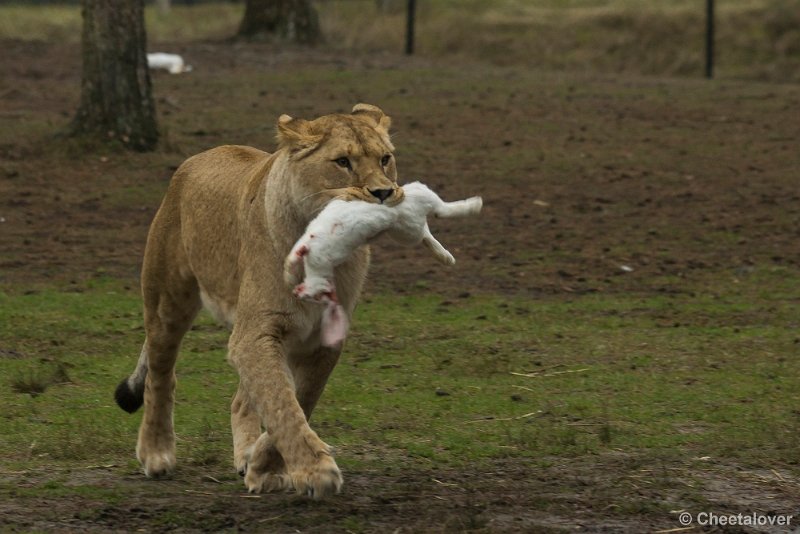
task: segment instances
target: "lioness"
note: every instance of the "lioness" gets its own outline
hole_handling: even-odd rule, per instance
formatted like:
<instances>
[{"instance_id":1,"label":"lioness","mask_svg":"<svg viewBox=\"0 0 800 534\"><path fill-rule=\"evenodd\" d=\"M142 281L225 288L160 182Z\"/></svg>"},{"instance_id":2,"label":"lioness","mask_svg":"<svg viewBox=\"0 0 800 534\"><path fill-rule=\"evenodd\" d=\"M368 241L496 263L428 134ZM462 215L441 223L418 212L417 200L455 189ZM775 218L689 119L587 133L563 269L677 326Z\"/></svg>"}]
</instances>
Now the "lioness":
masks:
<instances>
[{"instance_id":1,"label":"lioness","mask_svg":"<svg viewBox=\"0 0 800 534\"><path fill-rule=\"evenodd\" d=\"M315 214L334 198L393 204L402 200L389 132L390 118L374 105L357 104L351 114L326 115L311 121L281 116L277 124L278 149L273 155L245 146L222 146L191 157L176 171L150 229L144 256L142 284L146 338L135 371L118 385L115 396L120 407L132 413L145 403L136 451L147 477L159 477L172 471L176 464L173 419L176 356L182 339L202 305L231 328L228 357L241 379L231 407L234 463L250 492L290 489L318 498L341 490L342 477L328 447L309 426L308 419L340 355L340 349L320 346L320 318L323 307L296 299L283 279L284 258ZM369 248L361 247L334 274L339 300L349 317L354 310L369 265Z\"/></svg>"}]
</instances>

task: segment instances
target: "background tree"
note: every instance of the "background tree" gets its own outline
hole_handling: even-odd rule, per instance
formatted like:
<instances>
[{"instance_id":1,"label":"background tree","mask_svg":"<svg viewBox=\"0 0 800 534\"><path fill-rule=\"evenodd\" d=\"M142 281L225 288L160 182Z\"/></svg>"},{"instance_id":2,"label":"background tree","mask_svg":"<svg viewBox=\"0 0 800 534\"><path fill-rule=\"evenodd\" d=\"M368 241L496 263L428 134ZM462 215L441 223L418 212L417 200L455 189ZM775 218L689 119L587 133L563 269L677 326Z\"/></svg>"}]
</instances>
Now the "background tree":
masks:
<instances>
[{"instance_id":1,"label":"background tree","mask_svg":"<svg viewBox=\"0 0 800 534\"><path fill-rule=\"evenodd\" d=\"M312 44L321 40L321 33L317 13L309 0L246 0L245 13L238 32L240 36L251 37L264 34L299 43Z\"/></svg>"},{"instance_id":2,"label":"background tree","mask_svg":"<svg viewBox=\"0 0 800 534\"><path fill-rule=\"evenodd\" d=\"M72 133L76 135L96 137L104 140L115 139L136 150L150 150L157 144L158 134L146 55L146 39L143 0L82 0L82 16L83 20L82 47L83 66L82 71L81 98L78 111L72 123Z\"/></svg>"}]
</instances>

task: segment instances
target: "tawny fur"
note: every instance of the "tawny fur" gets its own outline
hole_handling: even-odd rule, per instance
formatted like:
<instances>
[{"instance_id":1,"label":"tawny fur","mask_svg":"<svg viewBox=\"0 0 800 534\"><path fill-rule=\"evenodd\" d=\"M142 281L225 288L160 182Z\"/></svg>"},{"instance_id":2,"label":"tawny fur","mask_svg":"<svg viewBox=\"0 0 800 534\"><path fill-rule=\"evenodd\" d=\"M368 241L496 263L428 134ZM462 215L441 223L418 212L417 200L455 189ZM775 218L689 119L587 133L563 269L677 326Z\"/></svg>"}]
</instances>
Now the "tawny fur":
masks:
<instances>
[{"instance_id":1,"label":"tawny fur","mask_svg":"<svg viewBox=\"0 0 800 534\"><path fill-rule=\"evenodd\" d=\"M334 269L343 263L359 248L380 234L387 234L400 242L410 245L424 243L441 263L448 265L455 263L454 257L433 236L427 223L427 217L432 214L438 217L458 217L478 213L482 206L482 198L476 197L454 202L446 202L420 181L403 186L404 200L395 206L354 201L334 200L310 223L302 237L297 241L285 261L284 274L287 284L294 286L294 294L300 298L319 302L325 305L322 322L322 341L325 346L334 347L344 341L348 327L347 317L338 301L334 279Z\"/></svg>"},{"instance_id":2,"label":"tawny fur","mask_svg":"<svg viewBox=\"0 0 800 534\"><path fill-rule=\"evenodd\" d=\"M228 357L241 379L230 409L235 463L250 491L289 489L319 497L339 491L343 480L329 448L307 424L313 409L339 357L339 350L323 347L320 341L321 307L296 298L283 280L283 260L312 218L334 198L359 200L392 205L402 200L388 131L390 120L379 108L359 103L350 115L329 115L310 121L283 116L278 120L279 149L273 154L242 146L222 146L189 158L176 172L149 231L142 273L142 285L146 338L137 369L117 388L117 400L125 410L134 411L143 400L144 408L136 452L147 476L160 477L175 469L175 438L172 419L175 384L175 363L180 343L202 305L232 327ZM352 314L369 266L369 249L362 246L333 272L339 300L346 315ZM347 157L348 169L336 163Z\"/></svg>"}]
</instances>

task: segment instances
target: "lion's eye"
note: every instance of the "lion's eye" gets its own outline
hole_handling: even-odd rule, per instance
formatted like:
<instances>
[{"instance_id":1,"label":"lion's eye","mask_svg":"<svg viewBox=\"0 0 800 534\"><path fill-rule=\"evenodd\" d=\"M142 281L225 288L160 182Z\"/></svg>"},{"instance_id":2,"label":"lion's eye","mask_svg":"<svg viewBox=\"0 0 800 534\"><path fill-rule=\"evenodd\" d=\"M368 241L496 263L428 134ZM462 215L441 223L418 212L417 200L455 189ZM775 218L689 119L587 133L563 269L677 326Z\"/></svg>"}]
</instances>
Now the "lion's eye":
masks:
<instances>
[{"instance_id":1,"label":"lion's eye","mask_svg":"<svg viewBox=\"0 0 800 534\"><path fill-rule=\"evenodd\" d=\"M341 157L335 160L334 160L336 164L343 168L350 170L352 169L351 163L349 159L346 157Z\"/></svg>"},{"instance_id":2,"label":"lion's eye","mask_svg":"<svg viewBox=\"0 0 800 534\"><path fill-rule=\"evenodd\" d=\"M388 155L384 155L381 160L381 164L384 168L385 167L390 163L391 159L391 155L387 154Z\"/></svg>"}]
</instances>

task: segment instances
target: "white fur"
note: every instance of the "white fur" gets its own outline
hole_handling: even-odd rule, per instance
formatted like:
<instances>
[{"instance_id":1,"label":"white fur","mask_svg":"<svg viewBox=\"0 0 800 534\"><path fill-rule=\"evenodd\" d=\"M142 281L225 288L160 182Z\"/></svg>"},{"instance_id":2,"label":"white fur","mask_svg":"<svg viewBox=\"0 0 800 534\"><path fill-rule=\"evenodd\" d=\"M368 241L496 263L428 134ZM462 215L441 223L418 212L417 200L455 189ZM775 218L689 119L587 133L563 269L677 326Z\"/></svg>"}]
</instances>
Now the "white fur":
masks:
<instances>
[{"instance_id":1,"label":"white fur","mask_svg":"<svg viewBox=\"0 0 800 534\"><path fill-rule=\"evenodd\" d=\"M457 217L478 213L482 206L482 198L476 197L454 202L445 202L423 183L415 182L402 187L406 196L397 206L390 206L359 201L334 200L309 224L304 234L296 243L286 260L284 277L289 285L295 285L294 294L300 298L317 301L329 305L323 318L323 344L330 346L336 345L343 340L347 330L346 315L336 307L338 303L333 281L334 268L344 262L355 250L380 234L385 233L404 244L413 245L424 243L439 261L451 266L455 261L452 255L432 235L427 223L427 216L431 213L438 217ZM303 283L299 283L304 268L305 276Z\"/></svg>"},{"instance_id":2,"label":"white fur","mask_svg":"<svg viewBox=\"0 0 800 534\"><path fill-rule=\"evenodd\" d=\"M186 72L190 72L193 68L189 65L185 65L183 58L179 55L175 54L161 53L148 53L147 56L148 67L152 69L161 69L166 70L172 74L176 74Z\"/></svg>"}]
</instances>

